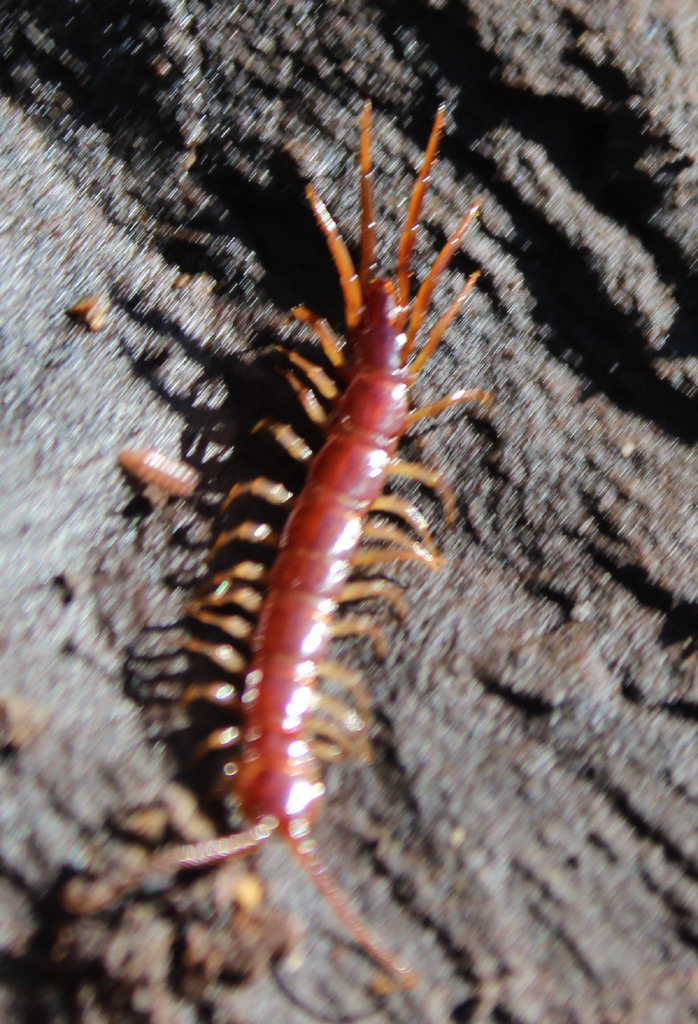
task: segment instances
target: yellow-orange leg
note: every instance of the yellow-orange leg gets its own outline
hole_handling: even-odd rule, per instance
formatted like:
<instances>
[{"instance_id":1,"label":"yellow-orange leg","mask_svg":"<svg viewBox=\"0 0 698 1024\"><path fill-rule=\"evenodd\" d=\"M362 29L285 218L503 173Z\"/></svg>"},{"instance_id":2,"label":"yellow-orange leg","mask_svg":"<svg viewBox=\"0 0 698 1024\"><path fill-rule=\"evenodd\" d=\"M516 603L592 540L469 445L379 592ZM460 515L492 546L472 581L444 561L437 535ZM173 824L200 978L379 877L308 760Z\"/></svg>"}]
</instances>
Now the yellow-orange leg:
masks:
<instances>
[{"instance_id":1,"label":"yellow-orange leg","mask_svg":"<svg viewBox=\"0 0 698 1024\"><path fill-rule=\"evenodd\" d=\"M215 730L207 736L194 749L190 758L190 763L195 764L209 753L216 750L225 749L229 748L238 744L241 738L240 729L234 726L230 726Z\"/></svg>"},{"instance_id":2,"label":"yellow-orange leg","mask_svg":"<svg viewBox=\"0 0 698 1024\"><path fill-rule=\"evenodd\" d=\"M419 559L429 565L439 565L441 561L438 555L424 547L420 546L414 539L410 537L397 527L386 524L376 526L371 523L366 523L363 532L363 539L370 541L383 541L396 544L401 548L412 553Z\"/></svg>"},{"instance_id":3,"label":"yellow-orange leg","mask_svg":"<svg viewBox=\"0 0 698 1024\"><path fill-rule=\"evenodd\" d=\"M376 232L372 180L371 131L371 114L372 110L370 100L366 100L363 105L360 124L359 171L361 206L361 250L359 275L361 288L364 294L367 286L375 275L376 266L375 255L375 246Z\"/></svg>"},{"instance_id":4,"label":"yellow-orange leg","mask_svg":"<svg viewBox=\"0 0 698 1024\"><path fill-rule=\"evenodd\" d=\"M358 325L363 304L361 286L351 256L335 222L324 203L318 196L312 186L308 185L306 189L306 196L319 225L323 232L338 272L345 303L345 316L347 329L351 330Z\"/></svg>"},{"instance_id":5,"label":"yellow-orange leg","mask_svg":"<svg viewBox=\"0 0 698 1024\"><path fill-rule=\"evenodd\" d=\"M335 639L353 635L370 637L374 644L377 656L381 660L385 659L387 648L387 639L384 631L380 626L376 625L368 615L350 615L332 621L329 630L330 636Z\"/></svg>"},{"instance_id":6,"label":"yellow-orange leg","mask_svg":"<svg viewBox=\"0 0 698 1024\"><path fill-rule=\"evenodd\" d=\"M479 202L472 205L470 209L456 230L446 243L436 258L427 276L421 283L412 307L406 337L404 351L405 357L413 350L416 336L423 320L435 288L440 278L458 249L463 236L477 214L480 206Z\"/></svg>"},{"instance_id":7,"label":"yellow-orange leg","mask_svg":"<svg viewBox=\"0 0 698 1024\"><path fill-rule=\"evenodd\" d=\"M475 271L469 277L465 285L446 311L438 320L432 329L427 340L408 366L408 372L415 378L438 346L446 330L458 314L467 298L481 275L481 271Z\"/></svg>"},{"instance_id":8,"label":"yellow-orange leg","mask_svg":"<svg viewBox=\"0 0 698 1024\"><path fill-rule=\"evenodd\" d=\"M281 346L276 346L276 350L284 355L297 367L304 373L314 388L325 398L331 401L337 398L339 390L335 382L327 374L321 366L305 358L299 353Z\"/></svg>"},{"instance_id":9,"label":"yellow-orange leg","mask_svg":"<svg viewBox=\"0 0 698 1024\"><path fill-rule=\"evenodd\" d=\"M399 301L402 309L398 322L399 329L403 328L409 313L409 298L411 275L411 261L421 214L424 197L429 185L436 160L438 147L445 119L445 105L440 105L437 111L420 171L414 185L399 245L395 276L398 285Z\"/></svg>"},{"instance_id":10,"label":"yellow-orange leg","mask_svg":"<svg viewBox=\"0 0 698 1024\"><path fill-rule=\"evenodd\" d=\"M385 579L374 579L351 580L345 584L339 598L341 604L372 598L384 598L390 603L400 621L405 619L409 611L409 605L401 588L397 585Z\"/></svg>"},{"instance_id":11,"label":"yellow-orange leg","mask_svg":"<svg viewBox=\"0 0 698 1024\"><path fill-rule=\"evenodd\" d=\"M296 393L304 410L312 422L318 425L323 424L327 418L327 414L318 401L314 393L311 389L304 386L292 370L285 370L282 374Z\"/></svg>"},{"instance_id":12,"label":"yellow-orange leg","mask_svg":"<svg viewBox=\"0 0 698 1024\"><path fill-rule=\"evenodd\" d=\"M246 658L230 644L209 642L191 636L183 645L184 649L192 653L204 656L214 663L218 667L231 674L241 673L246 665Z\"/></svg>"},{"instance_id":13,"label":"yellow-orange leg","mask_svg":"<svg viewBox=\"0 0 698 1024\"><path fill-rule=\"evenodd\" d=\"M443 563L443 559L435 559L426 552L408 551L392 547L383 549L360 549L353 554L352 565L358 568L363 568L393 562L413 562L428 566L433 571L438 571Z\"/></svg>"},{"instance_id":14,"label":"yellow-orange leg","mask_svg":"<svg viewBox=\"0 0 698 1024\"><path fill-rule=\"evenodd\" d=\"M362 713L368 713L371 706L371 701L368 693L359 674L346 666L335 661L323 661L317 665L318 676L335 683L351 694Z\"/></svg>"},{"instance_id":15,"label":"yellow-orange leg","mask_svg":"<svg viewBox=\"0 0 698 1024\"><path fill-rule=\"evenodd\" d=\"M447 524L452 524L455 518L456 502L455 493L443 479L439 473L421 464L399 459L396 459L388 465L388 475L395 475L413 480L434 491L442 503Z\"/></svg>"},{"instance_id":16,"label":"yellow-orange leg","mask_svg":"<svg viewBox=\"0 0 698 1024\"><path fill-rule=\"evenodd\" d=\"M183 708L196 701L204 701L220 705L230 709L236 709L241 706L238 692L234 686L227 682L213 682L201 684L192 684L185 689L178 702L179 706Z\"/></svg>"},{"instance_id":17,"label":"yellow-orange leg","mask_svg":"<svg viewBox=\"0 0 698 1024\"><path fill-rule=\"evenodd\" d=\"M212 577L196 592L197 597L214 589L221 597L225 589L237 584L238 579L248 582L263 585L266 581L268 570L264 563L248 560L243 560L225 571L218 573Z\"/></svg>"},{"instance_id":18,"label":"yellow-orange leg","mask_svg":"<svg viewBox=\"0 0 698 1024\"><path fill-rule=\"evenodd\" d=\"M417 507L394 495L388 494L383 494L371 505L370 512L381 512L401 518L410 525L420 538L425 547L434 554L437 554L437 549L430 532L427 520Z\"/></svg>"},{"instance_id":19,"label":"yellow-orange leg","mask_svg":"<svg viewBox=\"0 0 698 1024\"><path fill-rule=\"evenodd\" d=\"M314 757L319 760L332 763L344 761L348 756L346 751L339 747L330 740L318 737L312 737L309 742L308 745Z\"/></svg>"},{"instance_id":20,"label":"yellow-orange leg","mask_svg":"<svg viewBox=\"0 0 698 1024\"><path fill-rule=\"evenodd\" d=\"M216 553L224 547L235 541L243 541L253 543L258 543L273 546L278 542L278 535L268 524L246 521L220 534L211 548L207 557L207 562L211 561Z\"/></svg>"},{"instance_id":21,"label":"yellow-orange leg","mask_svg":"<svg viewBox=\"0 0 698 1024\"><path fill-rule=\"evenodd\" d=\"M221 605L229 602L239 604L239 606L252 613L257 610L262 596L250 586L239 587L239 581L263 586L266 581L268 571L265 564L246 560L236 564L226 571L217 573L198 588L187 606L187 610L194 614L199 607Z\"/></svg>"},{"instance_id":22,"label":"yellow-orange leg","mask_svg":"<svg viewBox=\"0 0 698 1024\"><path fill-rule=\"evenodd\" d=\"M187 613L195 616L200 609L215 608L219 606L233 604L241 608L250 615L254 615L260 608L263 598L261 593L248 586L233 588L220 585L209 591L205 596L192 599L186 606Z\"/></svg>"},{"instance_id":23,"label":"yellow-orange leg","mask_svg":"<svg viewBox=\"0 0 698 1024\"><path fill-rule=\"evenodd\" d=\"M407 427L422 419L433 416L454 405L471 401L476 401L483 404L488 404L493 398L492 393L479 389L459 389L436 401L412 410L408 416Z\"/></svg>"},{"instance_id":24,"label":"yellow-orange leg","mask_svg":"<svg viewBox=\"0 0 698 1024\"><path fill-rule=\"evenodd\" d=\"M305 306L296 306L290 312L299 322L308 323L315 332L317 336L323 351L332 365L336 367L343 365L345 361L343 350L343 342L335 335L326 319L320 317Z\"/></svg>"},{"instance_id":25,"label":"yellow-orange leg","mask_svg":"<svg viewBox=\"0 0 698 1024\"><path fill-rule=\"evenodd\" d=\"M314 738L326 738L359 763L370 763L373 759L373 753L371 745L363 733L364 725L363 721L357 731L348 731L347 726L333 719L326 719L319 715L309 715L305 721L310 735Z\"/></svg>"},{"instance_id":26,"label":"yellow-orange leg","mask_svg":"<svg viewBox=\"0 0 698 1024\"><path fill-rule=\"evenodd\" d=\"M221 614L216 611L208 611L205 609L200 609L195 616L197 621L207 625L211 625L218 628L232 638L237 639L245 640L249 637L253 627L249 621L241 616L237 615L229 615Z\"/></svg>"},{"instance_id":27,"label":"yellow-orange leg","mask_svg":"<svg viewBox=\"0 0 698 1024\"><path fill-rule=\"evenodd\" d=\"M252 480L236 483L231 489L221 507L220 512L225 511L236 499L245 494L249 494L255 497L259 497L273 505L282 505L291 501L294 495L281 484L264 477L258 477Z\"/></svg>"},{"instance_id":28,"label":"yellow-orange leg","mask_svg":"<svg viewBox=\"0 0 698 1024\"><path fill-rule=\"evenodd\" d=\"M313 452L304 439L298 435L294 429L288 424L280 422L270 418L263 418L253 429L252 434L264 430L268 430L274 438L286 451L291 457L300 462L305 462L312 458Z\"/></svg>"},{"instance_id":29,"label":"yellow-orange leg","mask_svg":"<svg viewBox=\"0 0 698 1024\"><path fill-rule=\"evenodd\" d=\"M364 718L348 705L342 701L328 694L316 691L313 696L312 710L319 710L327 715L339 724L342 728L351 733L361 733L365 731L366 725Z\"/></svg>"}]
</instances>

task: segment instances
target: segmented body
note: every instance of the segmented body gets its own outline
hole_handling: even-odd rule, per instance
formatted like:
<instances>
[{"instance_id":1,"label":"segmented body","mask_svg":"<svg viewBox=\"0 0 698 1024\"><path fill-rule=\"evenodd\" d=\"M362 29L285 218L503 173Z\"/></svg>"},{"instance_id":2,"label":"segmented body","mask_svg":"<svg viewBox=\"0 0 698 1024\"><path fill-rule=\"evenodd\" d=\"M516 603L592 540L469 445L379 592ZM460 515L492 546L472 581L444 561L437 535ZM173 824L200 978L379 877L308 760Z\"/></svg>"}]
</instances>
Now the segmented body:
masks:
<instances>
[{"instance_id":1,"label":"segmented body","mask_svg":"<svg viewBox=\"0 0 698 1024\"><path fill-rule=\"evenodd\" d=\"M217 572L190 603L189 614L217 635L215 639L193 635L186 647L207 659L222 677L188 687L184 701L214 700L229 713L228 723L205 740L198 753L230 747L231 760L224 784L232 788L251 824L248 830L216 841L167 850L154 859L158 867L197 867L248 852L280 830L359 945L405 985L413 975L369 933L326 872L313 841L312 828L324 790L318 761L340 753L366 753L363 715L318 690L318 678L328 674L352 692L358 703L363 691L351 673L325 660L332 637L364 632L380 643L380 630L364 616L337 617L338 604L368 597L386 597L401 615L405 604L395 585L374 578L349 580L352 571L383 562L413 560L437 569L440 563L423 514L398 497L383 494L388 473L409 477L435 489L452 513L452 494L433 470L395 458L399 443L410 423L466 400L488 401L486 392L459 390L417 410L410 408L409 390L479 277L472 273L457 297L436 322L422 348L414 354L415 339L436 284L478 208L473 206L442 250L411 302L410 264L423 198L435 160L445 112L439 109L410 202L398 254L395 282L375 276L373 203L371 186L370 105L365 103L361 123L360 176L361 198L361 259L358 273L332 218L311 187L307 195L336 262L345 299L347 330L346 347L335 336L327 323L303 307L293 310L297 320L311 324L338 379L296 353L287 353L293 367L286 373L309 417L324 429L325 440L315 456L289 426L264 421L292 457L309 462L306 483L295 498L282 486L262 478L234 486L222 507L228 508L243 494L251 494L277 505L294 502L270 570L249 559ZM235 540L269 542L273 531L264 523L244 522L218 536L210 554L219 560ZM165 466L148 450L120 458L131 473L142 460L142 478L163 484ZM412 537L391 524L374 525L368 518L374 512L404 519L412 530ZM173 493L182 494L183 471L173 472ZM333 406L327 415L315 395L316 391ZM247 657L239 650L240 642L250 645ZM255 627L247 620L257 613Z\"/></svg>"},{"instance_id":2,"label":"segmented body","mask_svg":"<svg viewBox=\"0 0 698 1024\"><path fill-rule=\"evenodd\" d=\"M338 401L326 441L310 465L307 479L283 532L252 644L252 659L246 678L244 701L245 752L235 789L248 816L273 815L287 836L307 831L303 817L322 792L308 738L304 712L313 706L319 663L325 660L331 636L330 626L363 533L366 514L384 489L387 471L404 430L409 410L407 377L396 356L400 354L393 335L386 360L353 361L348 386ZM391 334L392 297L382 282L375 282L365 308L369 330Z\"/></svg>"}]
</instances>

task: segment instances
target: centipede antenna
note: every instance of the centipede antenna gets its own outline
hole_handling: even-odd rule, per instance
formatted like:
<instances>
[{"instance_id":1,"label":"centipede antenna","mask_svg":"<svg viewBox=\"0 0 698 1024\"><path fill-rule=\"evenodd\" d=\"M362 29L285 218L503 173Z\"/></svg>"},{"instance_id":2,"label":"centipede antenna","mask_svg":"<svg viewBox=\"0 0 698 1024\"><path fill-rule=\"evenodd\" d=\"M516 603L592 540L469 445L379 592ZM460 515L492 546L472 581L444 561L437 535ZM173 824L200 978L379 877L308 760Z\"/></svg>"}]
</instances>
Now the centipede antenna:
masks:
<instances>
[{"instance_id":1,"label":"centipede antenna","mask_svg":"<svg viewBox=\"0 0 698 1024\"><path fill-rule=\"evenodd\" d=\"M335 222L323 201L319 197L311 184L306 187L306 196L318 223L325 236L338 273L345 303L345 316L347 328L350 330L356 327L359 321L363 303L361 285L351 256Z\"/></svg>"},{"instance_id":2,"label":"centipede antenna","mask_svg":"<svg viewBox=\"0 0 698 1024\"><path fill-rule=\"evenodd\" d=\"M479 211L480 201L474 203L458 227L445 244L435 260L428 274L420 286L413 304L403 352L403 358L410 354L414 348L416 335L421 325L435 288L442 274L459 248L462 238Z\"/></svg>"},{"instance_id":3,"label":"centipede antenna","mask_svg":"<svg viewBox=\"0 0 698 1024\"><path fill-rule=\"evenodd\" d=\"M361 253L359 274L361 287L364 294L368 284L373 278L376 268L375 252L376 232L372 178L371 133L371 118L372 108L370 100L366 100L363 105L360 121L360 148L359 161L361 212Z\"/></svg>"},{"instance_id":4,"label":"centipede antenna","mask_svg":"<svg viewBox=\"0 0 698 1024\"><path fill-rule=\"evenodd\" d=\"M415 182L409 204L405 223L400 240L395 275L398 286L399 300L402 311L399 328L403 327L409 312L409 298L411 275L411 262L425 194L430 183L446 115L446 107L442 103L437 110L419 174Z\"/></svg>"},{"instance_id":5,"label":"centipede antenna","mask_svg":"<svg viewBox=\"0 0 698 1024\"><path fill-rule=\"evenodd\" d=\"M290 835L289 838L294 852L320 892L332 908L339 920L351 935L356 944L377 963L390 977L397 987L404 990L414 987L418 978L412 968L398 960L395 955L384 947L380 940L373 936L366 925L350 906L346 897L329 873L319 856L315 840L305 834L301 837Z\"/></svg>"}]
</instances>

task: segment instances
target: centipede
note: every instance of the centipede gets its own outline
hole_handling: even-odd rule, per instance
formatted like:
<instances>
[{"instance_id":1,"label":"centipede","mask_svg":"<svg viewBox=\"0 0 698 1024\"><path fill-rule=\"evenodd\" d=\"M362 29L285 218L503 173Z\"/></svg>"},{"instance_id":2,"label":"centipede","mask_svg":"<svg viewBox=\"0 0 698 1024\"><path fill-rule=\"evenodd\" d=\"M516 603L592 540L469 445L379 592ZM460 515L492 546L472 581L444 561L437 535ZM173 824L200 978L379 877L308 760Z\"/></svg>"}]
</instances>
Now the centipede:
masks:
<instances>
[{"instance_id":1,"label":"centipede","mask_svg":"<svg viewBox=\"0 0 698 1024\"><path fill-rule=\"evenodd\" d=\"M321 764L347 756L369 761L367 689L357 673L329 657L330 642L339 637L367 635L380 647L385 643L381 629L368 614L339 614L343 606L373 598L386 599L402 619L407 611L403 589L384 576L367 575L366 570L396 562L413 562L437 571L442 562L425 516L415 505L386 490L390 478L406 478L432 490L443 504L447 523L453 520L456 496L439 473L421 463L401 459L397 449L414 424L464 402L489 402L491 394L481 389L459 389L415 408L409 398L413 387L476 284L481 272L475 270L420 345L417 340L436 288L479 210L479 201L471 205L412 296L412 260L425 197L434 169L447 111L439 106L407 208L393 279L377 275L370 101L364 103L359 121L359 182L360 236L358 268L334 220L311 184L305 193L336 267L344 303L345 335L342 340L326 320L303 305L292 309L293 318L311 328L325 358L324 366L292 350L283 350L286 377L323 440L315 450L290 424L267 418L260 425L308 472L298 494L266 476L236 483L223 500L223 512L245 495L290 510L278 539L267 522L248 519L216 535L208 559L220 565L236 542L278 545L271 563L246 557L212 573L187 604L187 615L209 631L190 634L184 648L207 661L214 679L189 683L182 702L203 701L218 708L222 724L204 740L199 754L222 749L229 757L220 785L236 799L248 827L215 840L166 848L152 856L147 870L200 868L252 852L274 835L281 835L356 944L400 987L411 987L417 978L412 968L370 931L328 872L313 834L325 793ZM148 448L122 453L119 460L128 472L180 496L197 488L198 476ZM97 883L80 897L80 910L91 910L137 883L133 877L115 886ZM340 699L319 687L327 679L347 698Z\"/></svg>"}]
</instances>

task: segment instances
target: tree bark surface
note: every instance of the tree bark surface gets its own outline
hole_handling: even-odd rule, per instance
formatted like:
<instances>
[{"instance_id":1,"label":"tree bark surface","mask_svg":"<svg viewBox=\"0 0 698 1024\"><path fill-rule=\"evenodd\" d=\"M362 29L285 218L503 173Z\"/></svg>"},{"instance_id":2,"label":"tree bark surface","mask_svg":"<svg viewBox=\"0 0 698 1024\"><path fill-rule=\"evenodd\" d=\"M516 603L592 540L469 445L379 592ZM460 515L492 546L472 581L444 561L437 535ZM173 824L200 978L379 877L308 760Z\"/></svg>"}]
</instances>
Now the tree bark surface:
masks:
<instances>
[{"instance_id":1,"label":"tree bark surface","mask_svg":"<svg viewBox=\"0 0 698 1024\"><path fill-rule=\"evenodd\" d=\"M0 1017L12 1024L186 1024L358 1019L433 1024L669 1024L698 1018L698 412L698 171L698 51L694 5L689 0L348 2L306 3L156 0L5 3L0 4L1 351L4 470L2 478L0 708ZM150 884L101 914L69 916L60 897L70 877L119 873L145 850L177 838L198 839L239 825L234 808L209 800L203 774L187 767L195 729L176 707L181 614L191 582L201 575L219 496L238 478L284 470L274 450L254 448L249 431L265 415L300 423L292 396L263 354L273 344L309 346L305 329L288 325L288 309L304 302L340 328L342 307L334 270L302 191L312 180L352 245L357 242L356 121L363 97L372 97L380 263L390 273L407 198L439 101L448 104L447 128L415 255L418 280L475 197L483 208L436 296L438 315L476 266L483 277L420 380L417 397L427 402L458 386L491 389L494 402L419 425L405 453L441 470L458 495L458 521L449 529L431 497L406 489L432 519L447 565L437 574L410 565L390 571L406 588L413 609L404 629L389 622L389 657L375 663L363 643L347 643L342 659L365 672L374 707L375 764L333 766L318 835L323 853L358 911L421 976L414 992L381 996L378 969L358 953L281 842L217 871ZM159 504L131 488L116 469L116 454L128 446L151 446L191 461L204 475L201 499ZM76 301L94 294L109 301L103 329L91 331L65 314Z\"/></svg>"}]
</instances>

